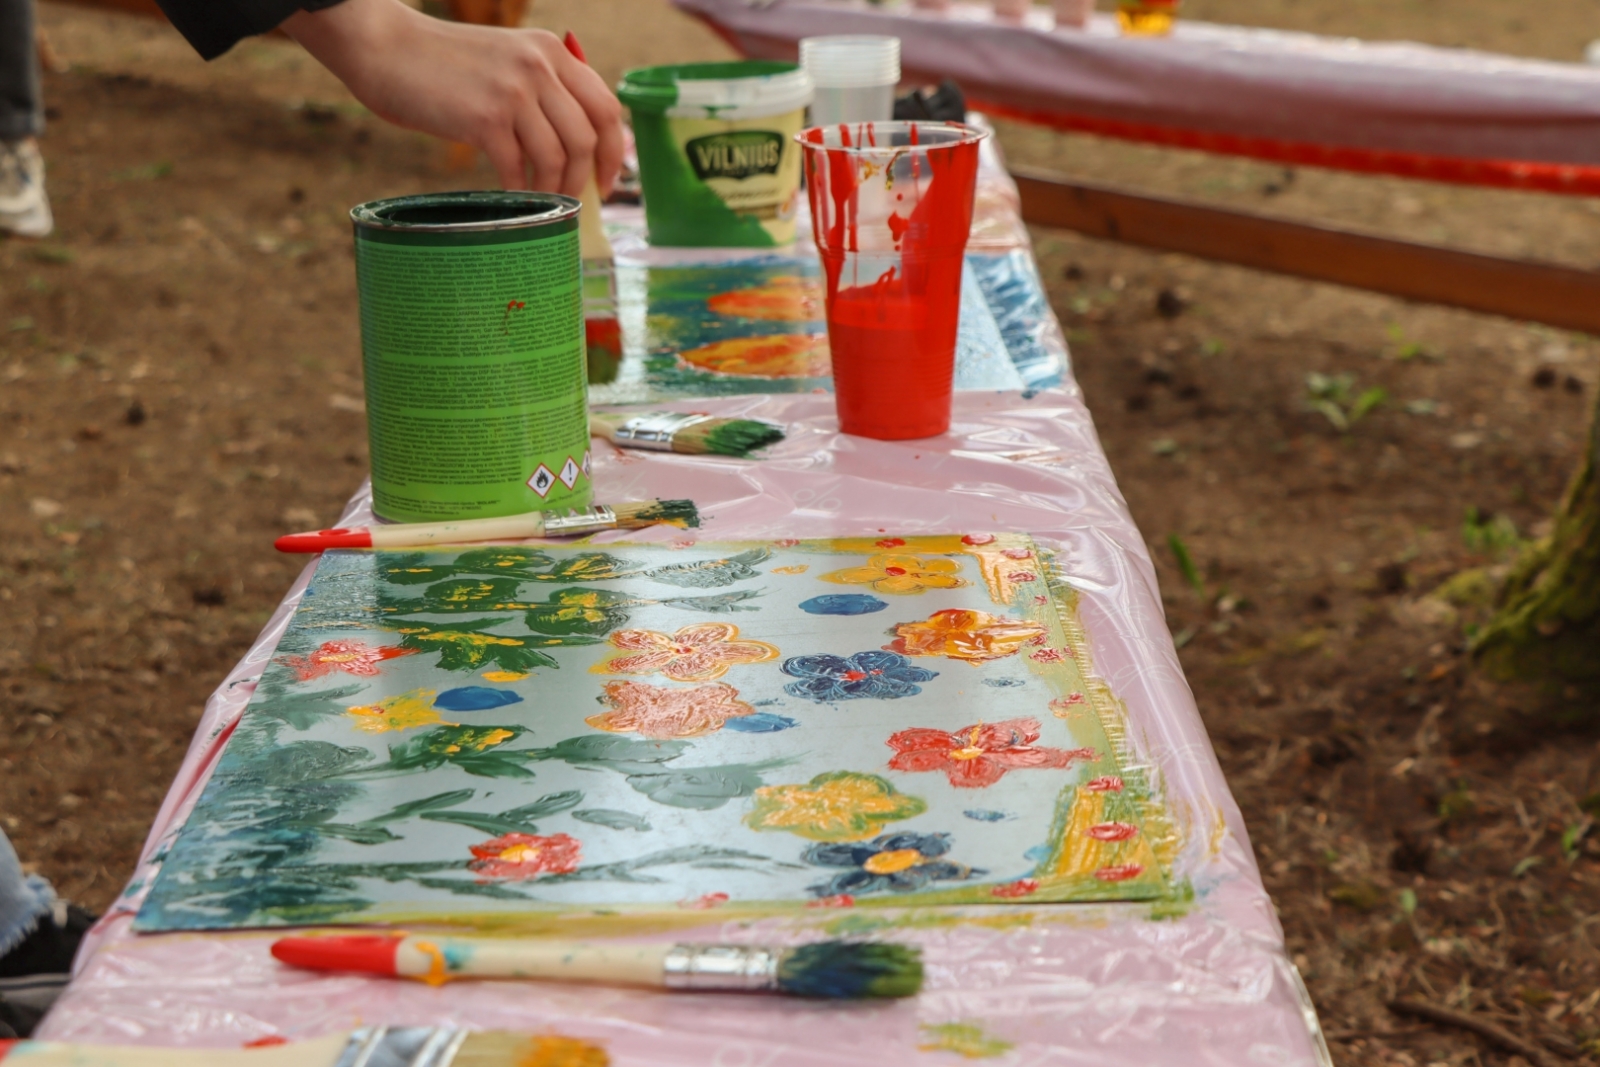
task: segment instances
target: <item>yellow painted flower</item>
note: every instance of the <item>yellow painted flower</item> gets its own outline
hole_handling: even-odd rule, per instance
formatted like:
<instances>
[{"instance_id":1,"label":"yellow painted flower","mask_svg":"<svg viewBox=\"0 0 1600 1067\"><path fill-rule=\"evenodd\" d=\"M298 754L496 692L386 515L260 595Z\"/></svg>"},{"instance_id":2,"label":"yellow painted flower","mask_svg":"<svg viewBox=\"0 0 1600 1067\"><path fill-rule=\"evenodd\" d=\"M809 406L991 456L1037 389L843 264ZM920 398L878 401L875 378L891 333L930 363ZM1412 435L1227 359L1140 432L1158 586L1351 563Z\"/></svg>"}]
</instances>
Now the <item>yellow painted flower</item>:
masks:
<instances>
[{"instance_id":1,"label":"yellow painted flower","mask_svg":"<svg viewBox=\"0 0 1600 1067\"><path fill-rule=\"evenodd\" d=\"M349 707L346 713L354 719L354 725L365 732L382 733L445 724L432 705L436 694L434 690L420 689L383 699L375 704Z\"/></svg>"},{"instance_id":2,"label":"yellow painted flower","mask_svg":"<svg viewBox=\"0 0 1600 1067\"><path fill-rule=\"evenodd\" d=\"M809 565L792 565L772 568L772 573L788 575L796 575L804 573L809 569Z\"/></svg>"},{"instance_id":3,"label":"yellow painted flower","mask_svg":"<svg viewBox=\"0 0 1600 1067\"><path fill-rule=\"evenodd\" d=\"M483 673L482 677L486 680L494 682L513 682L523 680L529 676L526 672L498 670Z\"/></svg>"},{"instance_id":4,"label":"yellow painted flower","mask_svg":"<svg viewBox=\"0 0 1600 1067\"><path fill-rule=\"evenodd\" d=\"M612 1060L603 1048L583 1040L556 1034L546 1034L534 1037L526 1050L519 1053L515 1061L516 1067L609 1067Z\"/></svg>"},{"instance_id":5,"label":"yellow painted flower","mask_svg":"<svg viewBox=\"0 0 1600 1067\"><path fill-rule=\"evenodd\" d=\"M888 823L921 815L928 807L923 799L898 792L889 781L874 775L843 771L821 774L805 784L768 786L755 790L752 809L745 821L755 830L784 830L812 840L830 842L858 841L874 836ZM882 859L888 852L873 857L874 862Z\"/></svg>"},{"instance_id":6,"label":"yellow painted flower","mask_svg":"<svg viewBox=\"0 0 1600 1067\"><path fill-rule=\"evenodd\" d=\"M969 582L957 576L959 565L956 561L937 557L925 559L913 554L881 553L870 557L865 566L835 571L821 576L822 580L842 584L864 584L883 594L918 595L929 589L947 589L965 586Z\"/></svg>"},{"instance_id":7,"label":"yellow painted flower","mask_svg":"<svg viewBox=\"0 0 1600 1067\"><path fill-rule=\"evenodd\" d=\"M974 666L1014 655L1031 642L1042 641L1046 636L1046 630L1036 623L992 615L976 610L946 609L935 613L923 621L898 624L895 628L896 639L885 647L908 656L939 656L966 661Z\"/></svg>"},{"instance_id":8,"label":"yellow painted flower","mask_svg":"<svg viewBox=\"0 0 1600 1067\"><path fill-rule=\"evenodd\" d=\"M727 623L704 623L682 628L671 634L646 630L620 630L611 634L610 641L617 648L626 650L631 654L615 657L592 668L595 673L624 674L644 674L659 673L672 680L684 682L712 681L725 675L731 666L768 661L778 657L780 649L768 643L740 638L738 627Z\"/></svg>"}]
</instances>

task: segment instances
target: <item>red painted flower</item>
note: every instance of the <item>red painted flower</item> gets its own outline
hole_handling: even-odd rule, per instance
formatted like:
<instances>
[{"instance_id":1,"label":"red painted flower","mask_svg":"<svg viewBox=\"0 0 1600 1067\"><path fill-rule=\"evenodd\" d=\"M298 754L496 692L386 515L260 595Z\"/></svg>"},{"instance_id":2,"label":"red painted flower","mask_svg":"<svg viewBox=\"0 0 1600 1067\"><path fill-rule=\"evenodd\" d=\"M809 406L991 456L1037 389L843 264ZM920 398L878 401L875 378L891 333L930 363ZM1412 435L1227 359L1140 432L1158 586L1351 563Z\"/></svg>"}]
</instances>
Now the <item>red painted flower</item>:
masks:
<instances>
[{"instance_id":1,"label":"red painted flower","mask_svg":"<svg viewBox=\"0 0 1600 1067\"><path fill-rule=\"evenodd\" d=\"M991 896L1002 898L1017 898L1034 894L1039 888L1039 883L1036 879L1028 878L1022 878L1010 883L996 886L991 889Z\"/></svg>"},{"instance_id":2,"label":"red painted flower","mask_svg":"<svg viewBox=\"0 0 1600 1067\"><path fill-rule=\"evenodd\" d=\"M787 548L796 546L801 543L799 539L791 538L784 538L773 541L774 547Z\"/></svg>"},{"instance_id":3,"label":"red painted flower","mask_svg":"<svg viewBox=\"0 0 1600 1067\"><path fill-rule=\"evenodd\" d=\"M952 732L928 728L913 728L893 734L886 742L897 751L889 765L892 769L911 772L943 771L953 786L960 788L983 788L998 782L1008 771L1027 768L1063 768L1078 760L1094 758L1093 749L1066 750L1034 746L1042 727L1036 719L1022 718L987 724L980 723Z\"/></svg>"},{"instance_id":4,"label":"red painted flower","mask_svg":"<svg viewBox=\"0 0 1600 1067\"><path fill-rule=\"evenodd\" d=\"M1107 882L1119 882L1129 880L1137 877L1145 871L1142 865L1135 863L1126 864L1103 867L1094 872L1094 877L1099 880Z\"/></svg>"},{"instance_id":5,"label":"red painted flower","mask_svg":"<svg viewBox=\"0 0 1600 1067\"><path fill-rule=\"evenodd\" d=\"M905 546L906 542L903 538L885 538L875 542L875 546L886 549Z\"/></svg>"},{"instance_id":6,"label":"red painted flower","mask_svg":"<svg viewBox=\"0 0 1600 1067\"><path fill-rule=\"evenodd\" d=\"M1049 597L1043 594L1036 594L1034 597L1034 604L1043 605L1049 603Z\"/></svg>"},{"instance_id":7,"label":"red painted flower","mask_svg":"<svg viewBox=\"0 0 1600 1067\"><path fill-rule=\"evenodd\" d=\"M1035 572L1026 570L1012 571L1007 575L1007 579L1012 582L1023 583L1033 582L1037 580L1037 576Z\"/></svg>"},{"instance_id":8,"label":"red painted flower","mask_svg":"<svg viewBox=\"0 0 1600 1067\"><path fill-rule=\"evenodd\" d=\"M1052 648L1041 648L1030 654L1030 658L1038 662L1051 663L1061 662L1067 657L1063 650Z\"/></svg>"},{"instance_id":9,"label":"red painted flower","mask_svg":"<svg viewBox=\"0 0 1600 1067\"><path fill-rule=\"evenodd\" d=\"M1121 792L1124 787L1123 778L1113 775L1108 775L1095 778L1085 783L1081 788L1093 792Z\"/></svg>"},{"instance_id":10,"label":"red painted flower","mask_svg":"<svg viewBox=\"0 0 1600 1067\"><path fill-rule=\"evenodd\" d=\"M1065 697L1055 698L1048 703L1052 713L1058 717L1067 718L1071 713L1070 709L1076 706L1087 704L1087 697L1081 692L1072 692Z\"/></svg>"},{"instance_id":11,"label":"red painted flower","mask_svg":"<svg viewBox=\"0 0 1600 1067\"><path fill-rule=\"evenodd\" d=\"M1025 548L1015 547L1002 550L1002 555L1006 558L1013 560L1023 560L1031 558L1032 554L1031 550Z\"/></svg>"},{"instance_id":12,"label":"red painted flower","mask_svg":"<svg viewBox=\"0 0 1600 1067\"><path fill-rule=\"evenodd\" d=\"M1138 832L1137 827L1131 824L1113 821L1095 825L1087 828L1084 832L1087 836L1103 842L1114 842L1127 840L1135 836Z\"/></svg>"},{"instance_id":13,"label":"red painted flower","mask_svg":"<svg viewBox=\"0 0 1600 1067\"><path fill-rule=\"evenodd\" d=\"M378 662L412 654L417 650L393 646L371 646L360 640L335 640L326 642L304 656L280 656L276 661L294 671L299 681L313 680L337 671L357 676L370 677L379 675Z\"/></svg>"},{"instance_id":14,"label":"red painted flower","mask_svg":"<svg viewBox=\"0 0 1600 1067\"><path fill-rule=\"evenodd\" d=\"M850 894L835 894L806 902L806 906L816 908L846 908L855 906L855 898Z\"/></svg>"},{"instance_id":15,"label":"red painted flower","mask_svg":"<svg viewBox=\"0 0 1600 1067\"><path fill-rule=\"evenodd\" d=\"M581 843L563 832L545 836L512 832L469 847L476 858L468 864L470 869L487 878L521 881L534 879L543 874L567 874L577 870L581 859Z\"/></svg>"},{"instance_id":16,"label":"red painted flower","mask_svg":"<svg viewBox=\"0 0 1600 1067\"><path fill-rule=\"evenodd\" d=\"M976 533L963 536L961 540L963 544L971 546L981 546L993 543L996 539L993 534L983 533Z\"/></svg>"},{"instance_id":17,"label":"red painted flower","mask_svg":"<svg viewBox=\"0 0 1600 1067\"><path fill-rule=\"evenodd\" d=\"M728 894L724 892L711 892L694 899L688 899L680 901L678 907L689 910L709 910L723 905L730 899Z\"/></svg>"}]
</instances>

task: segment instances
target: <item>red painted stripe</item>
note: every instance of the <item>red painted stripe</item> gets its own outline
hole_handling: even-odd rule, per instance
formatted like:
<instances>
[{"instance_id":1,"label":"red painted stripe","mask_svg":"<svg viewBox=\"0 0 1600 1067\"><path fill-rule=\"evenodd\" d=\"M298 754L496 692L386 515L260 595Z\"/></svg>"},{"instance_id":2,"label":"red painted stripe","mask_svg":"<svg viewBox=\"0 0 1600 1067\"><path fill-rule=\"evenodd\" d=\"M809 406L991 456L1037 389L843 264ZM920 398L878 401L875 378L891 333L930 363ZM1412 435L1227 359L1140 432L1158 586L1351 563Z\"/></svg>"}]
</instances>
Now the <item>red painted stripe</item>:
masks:
<instances>
[{"instance_id":1,"label":"red painted stripe","mask_svg":"<svg viewBox=\"0 0 1600 1067\"><path fill-rule=\"evenodd\" d=\"M1600 196L1600 166L1456 157L1298 142L1182 128L1025 108L972 99L975 110L1065 131L1085 133L1165 146L1259 159L1274 162L1471 185L1539 191L1570 195Z\"/></svg>"}]
</instances>

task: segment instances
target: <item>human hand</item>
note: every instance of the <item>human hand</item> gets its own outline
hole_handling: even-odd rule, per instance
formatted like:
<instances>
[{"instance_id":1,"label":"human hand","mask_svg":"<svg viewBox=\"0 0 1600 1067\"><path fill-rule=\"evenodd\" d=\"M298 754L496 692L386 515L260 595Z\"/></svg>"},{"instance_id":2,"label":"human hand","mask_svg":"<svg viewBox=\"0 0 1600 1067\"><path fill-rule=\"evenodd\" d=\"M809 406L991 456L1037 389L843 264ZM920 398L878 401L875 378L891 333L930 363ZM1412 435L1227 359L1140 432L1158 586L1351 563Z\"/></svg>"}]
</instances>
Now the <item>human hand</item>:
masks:
<instances>
[{"instance_id":1,"label":"human hand","mask_svg":"<svg viewBox=\"0 0 1600 1067\"><path fill-rule=\"evenodd\" d=\"M381 117L397 125L472 145L487 153L505 188L555 191L578 197L592 170L603 194L609 192L622 163L621 105L596 72L568 52L559 38L545 31L492 28L448 22L426 16L395 0L345 0L325 9L296 12L282 28L350 88L357 99Z\"/></svg>"}]
</instances>

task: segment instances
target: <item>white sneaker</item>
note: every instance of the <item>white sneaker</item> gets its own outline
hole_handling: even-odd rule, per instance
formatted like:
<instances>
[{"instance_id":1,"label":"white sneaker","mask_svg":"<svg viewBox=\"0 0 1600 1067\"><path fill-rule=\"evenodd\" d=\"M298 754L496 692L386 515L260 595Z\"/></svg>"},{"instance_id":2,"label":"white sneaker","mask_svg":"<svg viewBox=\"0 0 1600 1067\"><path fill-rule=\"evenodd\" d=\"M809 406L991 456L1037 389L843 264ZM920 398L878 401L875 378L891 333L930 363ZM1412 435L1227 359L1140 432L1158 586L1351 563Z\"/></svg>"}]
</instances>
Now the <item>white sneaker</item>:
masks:
<instances>
[{"instance_id":1,"label":"white sneaker","mask_svg":"<svg viewBox=\"0 0 1600 1067\"><path fill-rule=\"evenodd\" d=\"M0 230L26 237L44 237L52 232L53 219L44 186L44 163L35 139L29 138L15 142L0 142Z\"/></svg>"}]
</instances>

